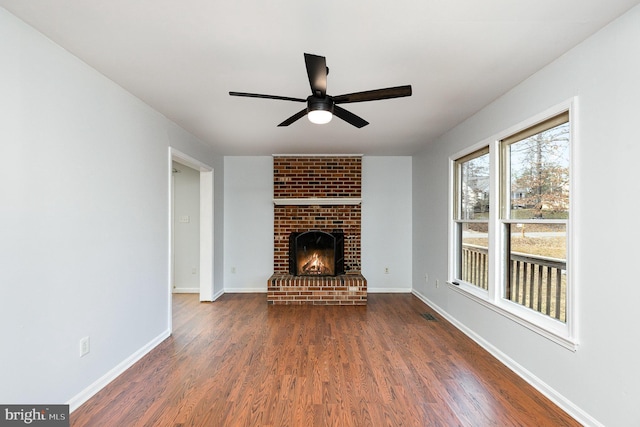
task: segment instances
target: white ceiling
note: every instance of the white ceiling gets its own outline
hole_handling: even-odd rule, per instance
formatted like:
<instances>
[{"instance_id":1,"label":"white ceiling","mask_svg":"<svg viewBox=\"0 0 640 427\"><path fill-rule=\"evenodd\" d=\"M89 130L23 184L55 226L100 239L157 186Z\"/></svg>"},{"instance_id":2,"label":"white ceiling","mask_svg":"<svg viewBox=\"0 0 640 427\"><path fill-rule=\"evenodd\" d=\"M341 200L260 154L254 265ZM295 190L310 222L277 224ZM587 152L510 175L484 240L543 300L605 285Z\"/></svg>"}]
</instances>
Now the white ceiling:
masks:
<instances>
[{"instance_id":1,"label":"white ceiling","mask_svg":"<svg viewBox=\"0 0 640 427\"><path fill-rule=\"evenodd\" d=\"M266 155L276 153L361 153L371 155L410 155L468 117L637 4L640 0L323 0L222 1L216 0L0 0L1 5L144 101L225 155ZM334 95L408 84L413 86L413 97L342 105L371 123L360 130L336 118L327 125L313 125L304 118L285 128L276 125L306 106L292 102L228 96L229 91L251 92L305 98L311 94L303 57L304 52L325 56L329 70L327 94Z\"/></svg>"}]
</instances>

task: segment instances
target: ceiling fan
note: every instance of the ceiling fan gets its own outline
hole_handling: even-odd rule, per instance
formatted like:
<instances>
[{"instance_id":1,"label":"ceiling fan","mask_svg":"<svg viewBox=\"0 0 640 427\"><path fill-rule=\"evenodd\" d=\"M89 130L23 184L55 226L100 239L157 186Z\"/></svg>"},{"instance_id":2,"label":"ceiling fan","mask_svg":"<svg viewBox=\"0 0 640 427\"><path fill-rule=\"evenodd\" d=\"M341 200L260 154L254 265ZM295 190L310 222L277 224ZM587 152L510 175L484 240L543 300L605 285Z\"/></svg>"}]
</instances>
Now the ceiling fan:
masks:
<instances>
[{"instance_id":1,"label":"ceiling fan","mask_svg":"<svg viewBox=\"0 0 640 427\"><path fill-rule=\"evenodd\" d=\"M230 96L237 96L303 102L307 102L307 107L282 122L277 126L288 126L306 115L311 122L319 124L328 123L334 115L356 127L361 128L369 124L367 121L337 105L340 104L371 101L409 96L413 93L410 85L379 89L335 96L329 96L326 92L329 69L326 65L326 57L305 53L304 57L312 94L305 99L280 96L229 91Z\"/></svg>"}]
</instances>

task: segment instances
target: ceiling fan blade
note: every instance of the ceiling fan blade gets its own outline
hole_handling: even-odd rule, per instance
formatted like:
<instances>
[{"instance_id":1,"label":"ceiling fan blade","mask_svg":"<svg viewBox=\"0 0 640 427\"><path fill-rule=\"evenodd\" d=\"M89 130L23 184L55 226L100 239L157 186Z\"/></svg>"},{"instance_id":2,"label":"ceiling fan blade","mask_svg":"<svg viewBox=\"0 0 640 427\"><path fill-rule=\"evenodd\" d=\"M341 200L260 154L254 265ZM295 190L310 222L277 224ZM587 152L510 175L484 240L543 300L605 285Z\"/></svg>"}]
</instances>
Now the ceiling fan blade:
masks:
<instances>
[{"instance_id":1,"label":"ceiling fan blade","mask_svg":"<svg viewBox=\"0 0 640 427\"><path fill-rule=\"evenodd\" d=\"M354 114L334 104L334 110L333 114L338 117L356 127L361 128L369 124L369 122Z\"/></svg>"},{"instance_id":2,"label":"ceiling fan blade","mask_svg":"<svg viewBox=\"0 0 640 427\"><path fill-rule=\"evenodd\" d=\"M324 97L326 94L328 70L326 66L326 57L304 53L306 67L311 89L313 95Z\"/></svg>"},{"instance_id":3,"label":"ceiling fan blade","mask_svg":"<svg viewBox=\"0 0 640 427\"><path fill-rule=\"evenodd\" d=\"M411 85L402 86L373 90L341 95L333 97L333 99L336 104L341 103L349 103L370 101L394 98L411 96L412 92L412 88Z\"/></svg>"},{"instance_id":4,"label":"ceiling fan blade","mask_svg":"<svg viewBox=\"0 0 640 427\"><path fill-rule=\"evenodd\" d=\"M259 98L268 99L283 100L299 102L306 102L306 99L288 97L272 95L258 94L252 93L236 92L230 91L228 95L235 96L246 97Z\"/></svg>"},{"instance_id":5,"label":"ceiling fan blade","mask_svg":"<svg viewBox=\"0 0 640 427\"><path fill-rule=\"evenodd\" d=\"M288 126L306 115L307 115L307 110L306 108L290 117L278 125L278 127Z\"/></svg>"}]
</instances>

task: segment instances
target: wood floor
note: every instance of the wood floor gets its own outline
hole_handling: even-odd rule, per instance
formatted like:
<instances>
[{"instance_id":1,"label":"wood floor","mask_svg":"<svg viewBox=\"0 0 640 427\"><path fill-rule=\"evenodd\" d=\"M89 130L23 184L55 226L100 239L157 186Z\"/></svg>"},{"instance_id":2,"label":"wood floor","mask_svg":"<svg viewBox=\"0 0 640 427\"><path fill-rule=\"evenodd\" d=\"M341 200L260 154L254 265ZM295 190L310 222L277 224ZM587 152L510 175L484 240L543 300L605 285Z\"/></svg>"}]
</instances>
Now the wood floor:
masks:
<instances>
[{"instance_id":1,"label":"wood floor","mask_svg":"<svg viewBox=\"0 0 640 427\"><path fill-rule=\"evenodd\" d=\"M369 294L367 307L304 306L267 306L265 294L226 294L214 303L199 303L196 294L175 294L174 299L174 334L70 415L72 426L252 426L474 426L575 426L579 424L411 294ZM436 320L426 320L424 313L430 313Z\"/></svg>"}]
</instances>

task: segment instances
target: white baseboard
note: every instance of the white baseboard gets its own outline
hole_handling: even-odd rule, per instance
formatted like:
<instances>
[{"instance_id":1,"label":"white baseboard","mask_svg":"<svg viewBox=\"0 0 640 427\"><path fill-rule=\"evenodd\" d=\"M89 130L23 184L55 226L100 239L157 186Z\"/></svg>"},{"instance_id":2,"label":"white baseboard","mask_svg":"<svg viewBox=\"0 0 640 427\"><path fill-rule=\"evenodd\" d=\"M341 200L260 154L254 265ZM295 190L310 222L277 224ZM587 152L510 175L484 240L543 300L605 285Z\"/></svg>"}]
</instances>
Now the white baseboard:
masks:
<instances>
[{"instance_id":1,"label":"white baseboard","mask_svg":"<svg viewBox=\"0 0 640 427\"><path fill-rule=\"evenodd\" d=\"M74 411L93 396L152 350L163 341L170 336L170 331L167 330L152 340L133 354L114 367L104 375L68 401L70 413Z\"/></svg>"},{"instance_id":2,"label":"white baseboard","mask_svg":"<svg viewBox=\"0 0 640 427\"><path fill-rule=\"evenodd\" d=\"M367 293L411 293L413 289L409 288L386 288L374 287L376 288L367 287Z\"/></svg>"},{"instance_id":3,"label":"white baseboard","mask_svg":"<svg viewBox=\"0 0 640 427\"><path fill-rule=\"evenodd\" d=\"M198 288L173 288L172 292L175 293L200 293L200 289Z\"/></svg>"},{"instance_id":4,"label":"white baseboard","mask_svg":"<svg viewBox=\"0 0 640 427\"><path fill-rule=\"evenodd\" d=\"M217 292L213 295L212 301L216 301L219 298L225 293L224 289L221 290Z\"/></svg>"},{"instance_id":5,"label":"white baseboard","mask_svg":"<svg viewBox=\"0 0 640 427\"><path fill-rule=\"evenodd\" d=\"M263 286L264 287L248 288L233 288L225 287L224 292L225 293L267 293L267 288Z\"/></svg>"},{"instance_id":6,"label":"white baseboard","mask_svg":"<svg viewBox=\"0 0 640 427\"><path fill-rule=\"evenodd\" d=\"M414 289L412 293L466 335L490 353L508 368L514 372L541 393L579 422L585 426L604 427L604 425L599 422L535 375L487 341L482 337L451 316L444 310L432 301Z\"/></svg>"}]
</instances>

